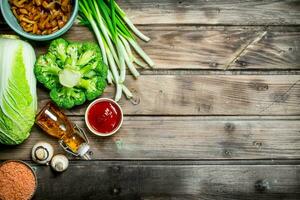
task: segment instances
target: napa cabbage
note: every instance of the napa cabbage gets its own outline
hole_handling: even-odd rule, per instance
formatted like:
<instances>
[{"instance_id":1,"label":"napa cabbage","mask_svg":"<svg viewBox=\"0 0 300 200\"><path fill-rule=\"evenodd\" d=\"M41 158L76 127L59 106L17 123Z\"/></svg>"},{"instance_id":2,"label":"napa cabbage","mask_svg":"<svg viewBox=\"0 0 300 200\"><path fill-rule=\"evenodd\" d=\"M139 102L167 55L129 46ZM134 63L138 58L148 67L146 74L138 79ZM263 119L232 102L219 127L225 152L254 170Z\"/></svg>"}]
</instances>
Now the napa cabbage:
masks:
<instances>
[{"instance_id":1,"label":"napa cabbage","mask_svg":"<svg viewBox=\"0 0 300 200\"><path fill-rule=\"evenodd\" d=\"M22 143L29 135L35 120L35 115L37 108L36 80L33 69L36 58L34 50L30 44L15 37L11 36L0 36L0 143L10 145L14 145Z\"/></svg>"}]
</instances>

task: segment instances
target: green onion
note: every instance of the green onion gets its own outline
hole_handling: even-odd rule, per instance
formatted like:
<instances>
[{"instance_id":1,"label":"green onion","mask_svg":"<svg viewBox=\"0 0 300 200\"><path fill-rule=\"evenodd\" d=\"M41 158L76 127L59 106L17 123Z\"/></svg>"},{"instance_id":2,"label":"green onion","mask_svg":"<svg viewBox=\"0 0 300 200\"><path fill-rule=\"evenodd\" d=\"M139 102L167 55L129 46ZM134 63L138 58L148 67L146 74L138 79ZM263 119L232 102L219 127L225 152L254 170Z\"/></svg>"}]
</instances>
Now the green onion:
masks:
<instances>
[{"instance_id":1,"label":"green onion","mask_svg":"<svg viewBox=\"0 0 300 200\"><path fill-rule=\"evenodd\" d=\"M114 2L115 7L118 13L123 19L125 22L138 37L146 42L150 41L150 38L146 36L137 29L131 21L126 15L124 11L117 5L118 4ZM112 3L115 0L111 0Z\"/></svg>"},{"instance_id":2,"label":"green onion","mask_svg":"<svg viewBox=\"0 0 300 200\"><path fill-rule=\"evenodd\" d=\"M126 76L126 68L128 68L132 75L136 78L141 75L136 68L135 64L143 68L147 68L146 62L150 67L154 67L154 63L138 44L136 40L135 35L144 41L148 42L150 39L138 30L115 1L116 0L79 0L79 18L80 23L91 28L95 35L99 44L103 58L104 63L109 66L109 70L107 78L108 83L110 84L114 83L116 87L115 101L119 101L122 95L122 91L129 100L133 95L131 92L124 84ZM145 62L145 63L138 59L132 52L131 47Z\"/></svg>"}]
</instances>

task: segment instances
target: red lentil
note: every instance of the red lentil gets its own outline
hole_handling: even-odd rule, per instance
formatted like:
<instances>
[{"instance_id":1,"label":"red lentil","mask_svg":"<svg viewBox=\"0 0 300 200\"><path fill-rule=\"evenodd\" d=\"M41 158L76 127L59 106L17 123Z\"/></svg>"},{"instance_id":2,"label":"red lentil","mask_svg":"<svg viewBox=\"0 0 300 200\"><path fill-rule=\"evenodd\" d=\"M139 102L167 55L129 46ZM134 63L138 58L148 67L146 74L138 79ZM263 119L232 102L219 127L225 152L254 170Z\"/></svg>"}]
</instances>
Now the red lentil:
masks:
<instances>
[{"instance_id":1,"label":"red lentil","mask_svg":"<svg viewBox=\"0 0 300 200\"><path fill-rule=\"evenodd\" d=\"M36 180L34 175L30 168L23 163L16 161L10 161L0 165L0 200L26 200L30 199L34 192L36 187Z\"/></svg>"}]
</instances>

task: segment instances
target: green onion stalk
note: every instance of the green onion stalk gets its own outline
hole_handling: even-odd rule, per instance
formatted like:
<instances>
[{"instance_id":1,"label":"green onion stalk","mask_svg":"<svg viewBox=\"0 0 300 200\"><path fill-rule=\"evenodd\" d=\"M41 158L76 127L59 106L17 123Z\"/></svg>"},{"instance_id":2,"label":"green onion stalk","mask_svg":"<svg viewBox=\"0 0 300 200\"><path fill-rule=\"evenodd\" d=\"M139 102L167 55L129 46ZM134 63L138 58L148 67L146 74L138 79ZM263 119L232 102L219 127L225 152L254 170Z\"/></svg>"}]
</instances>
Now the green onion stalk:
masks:
<instances>
[{"instance_id":1,"label":"green onion stalk","mask_svg":"<svg viewBox=\"0 0 300 200\"><path fill-rule=\"evenodd\" d=\"M80 23L89 27L93 30L99 44L103 58L104 63L109 66L107 81L110 84L115 84L116 88L115 100L118 101L122 98L122 91L129 100L133 95L129 89L125 86L126 70L128 68L133 77L137 78L141 75L136 68L136 65L142 68L154 67L154 63L138 44L135 37L135 35L147 43L150 39L138 30L126 15L125 13L114 0L79 0L79 19ZM138 57L136 57L132 51L132 49L137 53ZM139 56L143 61L138 58Z\"/></svg>"}]
</instances>

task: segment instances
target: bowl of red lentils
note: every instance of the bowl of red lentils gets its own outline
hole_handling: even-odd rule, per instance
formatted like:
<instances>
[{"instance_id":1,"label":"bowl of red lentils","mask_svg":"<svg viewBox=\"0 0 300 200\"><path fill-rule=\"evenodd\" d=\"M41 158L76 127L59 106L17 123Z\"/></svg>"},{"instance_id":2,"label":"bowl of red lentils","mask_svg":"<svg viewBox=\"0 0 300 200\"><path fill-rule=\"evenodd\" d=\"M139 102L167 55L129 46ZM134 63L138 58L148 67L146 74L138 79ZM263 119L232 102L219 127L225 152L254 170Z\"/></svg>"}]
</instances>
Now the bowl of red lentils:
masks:
<instances>
[{"instance_id":1,"label":"bowl of red lentils","mask_svg":"<svg viewBox=\"0 0 300 200\"><path fill-rule=\"evenodd\" d=\"M76 18L78 11L78 0L0 0L1 11L3 16L6 23L17 33L23 37L33 40L40 41L52 40L60 36L70 29L74 22Z\"/></svg>"},{"instance_id":2,"label":"bowl of red lentils","mask_svg":"<svg viewBox=\"0 0 300 200\"><path fill-rule=\"evenodd\" d=\"M22 161L16 160L10 160L4 162L0 164L0 200L12 200L10 199L18 200L27 200L31 199L34 195L37 188L37 180L36 175L34 171L31 166L26 163Z\"/></svg>"}]
</instances>

